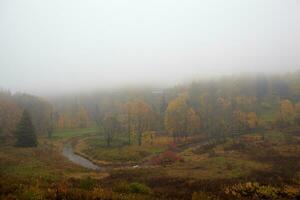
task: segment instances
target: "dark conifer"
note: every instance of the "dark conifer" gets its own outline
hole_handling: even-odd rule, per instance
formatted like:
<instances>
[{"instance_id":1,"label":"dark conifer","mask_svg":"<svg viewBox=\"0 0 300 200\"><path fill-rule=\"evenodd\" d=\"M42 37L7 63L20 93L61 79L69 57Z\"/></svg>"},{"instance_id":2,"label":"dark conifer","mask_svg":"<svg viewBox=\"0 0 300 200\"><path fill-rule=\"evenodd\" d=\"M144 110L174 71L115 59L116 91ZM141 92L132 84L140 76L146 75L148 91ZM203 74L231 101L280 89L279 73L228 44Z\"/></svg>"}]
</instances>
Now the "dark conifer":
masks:
<instances>
[{"instance_id":1,"label":"dark conifer","mask_svg":"<svg viewBox=\"0 0 300 200\"><path fill-rule=\"evenodd\" d=\"M16 135L17 139L16 146L21 147L36 147L37 145L37 139L35 131L35 129L31 120L31 118L28 112L25 110L19 123L17 128Z\"/></svg>"}]
</instances>

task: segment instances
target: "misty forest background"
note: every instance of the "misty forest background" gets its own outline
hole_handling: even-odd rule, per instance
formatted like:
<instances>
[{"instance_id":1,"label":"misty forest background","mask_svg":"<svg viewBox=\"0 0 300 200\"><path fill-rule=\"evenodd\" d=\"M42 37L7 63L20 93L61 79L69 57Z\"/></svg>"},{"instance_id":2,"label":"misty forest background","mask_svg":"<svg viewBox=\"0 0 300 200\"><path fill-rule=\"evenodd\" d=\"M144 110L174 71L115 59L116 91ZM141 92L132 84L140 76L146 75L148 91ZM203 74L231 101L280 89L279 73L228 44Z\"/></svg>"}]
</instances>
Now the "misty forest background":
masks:
<instances>
[{"instance_id":1,"label":"misty forest background","mask_svg":"<svg viewBox=\"0 0 300 200\"><path fill-rule=\"evenodd\" d=\"M190 84L181 85L165 89L142 88L136 89L122 89L109 92L103 92L55 97L47 99L24 93L12 93L3 89L0 94L0 135L2 141L10 142L14 140L16 128L22 114L23 110L27 110L32 118L37 135L51 137L54 130L61 130L92 127L98 127L100 132L105 133L108 147L113 139L120 136L127 136L128 144L135 143L142 144L143 134L148 131L154 131L164 134L170 134L175 140L194 135L204 134L210 137L221 139L227 136L246 133L253 130L262 129L282 128L300 125L300 72L277 76L231 76L208 81L196 81Z\"/></svg>"}]
</instances>

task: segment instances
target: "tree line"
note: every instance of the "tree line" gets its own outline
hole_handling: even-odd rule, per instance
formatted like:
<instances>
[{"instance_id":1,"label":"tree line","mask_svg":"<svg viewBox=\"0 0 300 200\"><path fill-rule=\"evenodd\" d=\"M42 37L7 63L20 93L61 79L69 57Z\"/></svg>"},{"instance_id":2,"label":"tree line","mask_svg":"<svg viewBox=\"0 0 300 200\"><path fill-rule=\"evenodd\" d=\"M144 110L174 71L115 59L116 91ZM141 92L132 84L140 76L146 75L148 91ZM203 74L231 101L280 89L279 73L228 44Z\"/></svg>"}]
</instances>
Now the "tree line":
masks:
<instances>
[{"instance_id":1,"label":"tree line","mask_svg":"<svg viewBox=\"0 0 300 200\"><path fill-rule=\"evenodd\" d=\"M281 128L300 125L300 72L279 76L234 76L205 81L196 81L189 84L180 85L172 88L156 89L151 88L129 89L101 92L85 95L70 96L45 99L26 94L12 94L6 91L0 91L0 137L5 138L12 137L20 120L23 110L27 110L32 119L33 124L38 135L46 134L50 136L54 129L73 129L97 126L103 131L108 147L116 136L126 136L129 144L136 143L142 146L144 133L168 134L173 136L174 141L191 136L200 135L222 139L228 136L245 133L258 130L271 129L276 127Z\"/></svg>"},{"instance_id":2,"label":"tree line","mask_svg":"<svg viewBox=\"0 0 300 200\"><path fill-rule=\"evenodd\" d=\"M165 89L155 89L151 88L135 89L125 89L117 91L94 94L90 97L84 96L78 96L73 99L73 103L82 105L86 110L90 122L98 125L105 134L108 146L112 143L113 138L122 135L127 135L129 145L134 142L140 145L143 143L143 134L153 132L172 135L175 141L179 139L195 135L207 135L207 136L221 139L233 135L242 134L254 131L291 126L298 126L300 113L299 105L300 99L300 72L278 76L233 76L207 81L196 81L192 83Z\"/></svg>"}]
</instances>

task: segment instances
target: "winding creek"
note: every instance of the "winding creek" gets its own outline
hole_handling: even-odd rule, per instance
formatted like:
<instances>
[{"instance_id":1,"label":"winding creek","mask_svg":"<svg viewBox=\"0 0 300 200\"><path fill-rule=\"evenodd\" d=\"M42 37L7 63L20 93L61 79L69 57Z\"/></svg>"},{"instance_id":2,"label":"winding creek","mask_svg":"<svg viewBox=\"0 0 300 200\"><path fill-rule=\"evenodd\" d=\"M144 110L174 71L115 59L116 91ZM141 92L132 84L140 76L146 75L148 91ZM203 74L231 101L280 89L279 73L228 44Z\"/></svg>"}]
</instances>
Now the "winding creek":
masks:
<instances>
[{"instance_id":1,"label":"winding creek","mask_svg":"<svg viewBox=\"0 0 300 200\"><path fill-rule=\"evenodd\" d=\"M104 168L102 168L84 157L74 153L71 141L68 142L64 144L62 154L72 162L85 168L93 170L100 170ZM211 140L207 140L205 141L195 143L202 146L210 144ZM141 166L135 165L127 165L129 166L124 166L122 167L138 168ZM194 145L193 144L189 144L190 147Z\"/></svg>"},{"instance_id":2,"label":"winding creek","mask_svg":"<svg viewBox=\"0 0 300 200\"><path fill-rule=\"evenodd\" d=\"M94 170L100 170L100 167L96 165L89 160L81 156L74 153L72 146L70 142L69 142L65 144L63 148L63 152L62 152L64 156L68 158L68 159L74 163L86 168Z\"/></svg>"}]
</instances>

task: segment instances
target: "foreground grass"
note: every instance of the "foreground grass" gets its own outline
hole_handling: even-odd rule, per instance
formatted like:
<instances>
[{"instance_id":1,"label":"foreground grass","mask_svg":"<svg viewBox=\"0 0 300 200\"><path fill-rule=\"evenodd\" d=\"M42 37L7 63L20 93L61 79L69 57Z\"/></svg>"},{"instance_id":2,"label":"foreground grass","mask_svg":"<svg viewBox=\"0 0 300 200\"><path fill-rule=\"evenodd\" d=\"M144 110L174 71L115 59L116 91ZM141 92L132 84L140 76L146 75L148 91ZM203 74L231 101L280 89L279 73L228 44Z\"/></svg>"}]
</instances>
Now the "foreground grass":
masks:
<instances>
[{"instance_id":1,"label":"foreground grass","mask_svg":"<svg viewBox=\"0 0 300 200\"><path fill-rule=\"evenodd\" d=\"M60 137L52 140L42 139L38 148L18 148L6 145L0 147L0 199L130 199L238 199L275 199L284 199L297 199L300 195L299 187L300 157L300 138L296 135L290 136L279 131L266 132L264 141L261 134L250 134L208 147L194 144L186 147L177 152L184 161L162 166L148 166L140 168L120 168L109 171L109 175L103 176L101 172L92 172L73 164L61 155L57 144L64 140L75 136L80 138L77 145L83 144L85 151L95 153L99 159L111 158L112 162L129 161L139 162L148 157L164 151L172 139L165 136L156 137L152 143L146 141L144 145L140 147L136 145L128 146L125 138L116 139L111 147L106 147L104 138L99 135L90 135L90 130L79 130L74 133L64 132L58 133Z\"/></svg>"},{"instance_id":2,"label":"foreground grass","mask_svg":"<svg viewBox=\"0 0 300 200\"><path fill-rule=\"evenodd\" d=\"M25 179L29 179L42 178L48 180L57 180L61 178L66 175L78 172L84 172L84 169L74 165L65 158L57 151L53 149L48 145L43 144L36 148L20 148L9 146L1 147L0 156L0 173L9 176L15 176L20 177Z\"/></svg>"},{"instance_id":3,"label":"foreground grass","mask_svg":"<svg viewBox=\"0 0 300 200\"><path fill-rule=\"evenodd\" d=\"M150 199L151 189L143 184L135 182L129 182L122 186L123 187L121 192L114 191L109 187L104 187L100 180L106 177L100 172L92 172L75 165L62 156L54 147L51 142L47 143L43 139L38 148L18 148L11 145L0 146L0 199L19 199L30 200L53 199L138 199Z\"/></svg>"}]
</instances>

